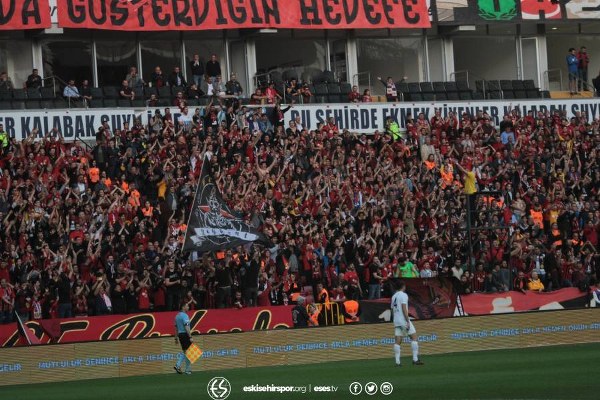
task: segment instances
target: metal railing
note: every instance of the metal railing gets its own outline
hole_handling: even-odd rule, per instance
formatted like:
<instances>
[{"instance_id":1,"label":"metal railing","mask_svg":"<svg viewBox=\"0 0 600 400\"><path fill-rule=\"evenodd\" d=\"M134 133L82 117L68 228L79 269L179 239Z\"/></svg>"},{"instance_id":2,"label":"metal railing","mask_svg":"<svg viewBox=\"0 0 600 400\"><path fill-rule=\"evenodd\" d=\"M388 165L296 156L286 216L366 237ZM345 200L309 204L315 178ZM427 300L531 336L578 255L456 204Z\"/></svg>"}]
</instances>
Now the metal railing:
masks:
<instances>
[{"instance_id":1,"label":"metal railing","mask_svg":"<svg viewBox=\"0 0 600 400\"><path fill-rule=\"evenodd\" d=\"M450 80L455 82L457 81L456 77L460 74L465 74L465 80L469 88L471 89L471 84L470 77L471 77L477 80L481 80L482 84L482 90L484 99L488 99L487 98L486 79L482 78L482 77L475 74L468 70L461 70L450 73L449 78ZM497 89L501 92L501 97L504 98L504 94L500 87Z\"/></svg>"},{"instance_id":2,"label":"metal railing","mask_svg":"<svg viewBox=\"0 0 600 400\"><path fill-rule=\"evenodd\" d=\"M267 79L267 84L271 79L271 74L269 73L263 73L261 74L256 74L254 77L254 86L255 88L259 87L260 78L266 77Z\"/></svg>"},{"instance_id":3,"label":"metal railing","mask_svg":"<svg viewBox=\"0 0 600 400\"><path fill-rule=\"evenodd\" d=\"M57 82L65 87L69 85L67 82L58 76L54 75L53 76L42 78L43 83L49 80L53 81L52 82L53 92L56 97L65 97L59 90L57 93ZM68 104L68 108L71 109L72 102L74 104L80 103L86 108L88 108L88 104L87 99L81 97L81 100L77 101L69 96L65 96Z\"/></svg>"},{"instance_id":4,"label":"metal railing","mask_svg":"<svg viewBox=\"0 0 600 400\"><path fill-rule=\"evenodd\" d=\"M372 88L371 73L370 71L365 71L363 72L359 72L353 75L352 80L354 85L360 86L360 82L361 82L360 78L366 75L368 86L369 91L373 92Z\"/></svg>"},{"instance_id":5,"label":"metal railing","mask_svg":"<svg viewBox=\"0 0 600 400\"><path fill-rule=\"evenodd\" d=\"M551 74L555 75L554 79L556 79L556 75L558 75L559 90L562 91L563 89L563 74L562 69L556 68L558 69L550 69L545 71L544 73L544 77L546 85L547 90L551 91L551 82L556 82L556 80L552 80L551 75Z\"/></svg>"}]
</instances>

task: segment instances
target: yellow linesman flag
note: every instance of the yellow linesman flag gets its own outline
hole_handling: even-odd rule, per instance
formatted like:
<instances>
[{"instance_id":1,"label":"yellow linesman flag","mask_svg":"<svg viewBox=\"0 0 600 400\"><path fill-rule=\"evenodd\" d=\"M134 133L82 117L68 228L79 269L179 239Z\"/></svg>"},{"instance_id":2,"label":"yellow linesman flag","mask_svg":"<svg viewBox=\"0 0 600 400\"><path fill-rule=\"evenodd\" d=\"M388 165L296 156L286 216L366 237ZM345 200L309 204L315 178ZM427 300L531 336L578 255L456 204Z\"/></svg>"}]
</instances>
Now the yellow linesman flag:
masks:
<instances>
[{"instance_id":1,"label":"yellow linesman flag","mask_svg":"<svg viewBox=\"0 0 600 400\"><path fill-rule=\"evenodd\" d=\"M195 363L201 356L203 352L202 351L194 342L186 351L186 356L189 360L191 363Z\"/></svg>"}]
</instances>

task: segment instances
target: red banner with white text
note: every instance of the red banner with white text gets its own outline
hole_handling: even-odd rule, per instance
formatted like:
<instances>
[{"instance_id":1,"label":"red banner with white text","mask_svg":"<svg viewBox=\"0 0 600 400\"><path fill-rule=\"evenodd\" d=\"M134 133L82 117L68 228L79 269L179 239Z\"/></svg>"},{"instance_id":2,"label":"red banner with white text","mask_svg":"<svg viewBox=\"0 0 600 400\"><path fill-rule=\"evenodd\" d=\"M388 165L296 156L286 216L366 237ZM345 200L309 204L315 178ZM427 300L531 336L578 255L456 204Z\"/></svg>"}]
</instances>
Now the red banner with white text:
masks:
<instances>
[{"instance_id":1,"label":"red banner with white text","mask_svg":"<svg viewBox=\"0 0 600 400\"><path fill-rule=\"evenodd\" d=\"M480 315L538 310L550 310L574 308L581 308L586 306L589 301L589 296L587 292L582 292L576 288L564 288L559 290L551 292L540 292L526 291L525 293L514 291L500 293L486 294L477 293L468 295L461 296L461 301L464 312L469 315Z\"/></svg>"},{"instance_id":2,"label":"red banner with white text","mask_svg":"<svg viewBox=\"0 0 600 400\"><path fill-rule=\"evenodd\" d=\"M427 0L93 0L57 0L59 12L59 26L66 28L113 29L129 31L214 30L218 29L267 28L296 29L350 29L415 28L429 28L430 24Z\"/></svg>"},{"instance_id":3,"label":"red banner with white text","mask_svg":"<svg viewBox=\"0 0 600 400\"><path fill-rule=\"evenodd\" d=\"M14 30L37 29L43 29L51 27L49 0L0 0L0 30Z\"/></svg>"},{"instance_id":4,"label":"red banner with white text","mask_svg":"<svg viewBox=\"0 0 600 400\"><path fill-rule=\"evenodd\" d=\"M32 321L23 324L36 335L42 344L53 343L67 343L106 340L134 339L174 335L174 320L177 312L162 312L156 313L86 317ZM292 305L273 307L233 309L214 309L189 311L191 333L207 334L222 332L236 332L287 328L293 325L291 314ZM25 344L21 342L17 324L12 323L5 325L0 325L0 347L9 347Z\"/></svg>"}]
</instances>

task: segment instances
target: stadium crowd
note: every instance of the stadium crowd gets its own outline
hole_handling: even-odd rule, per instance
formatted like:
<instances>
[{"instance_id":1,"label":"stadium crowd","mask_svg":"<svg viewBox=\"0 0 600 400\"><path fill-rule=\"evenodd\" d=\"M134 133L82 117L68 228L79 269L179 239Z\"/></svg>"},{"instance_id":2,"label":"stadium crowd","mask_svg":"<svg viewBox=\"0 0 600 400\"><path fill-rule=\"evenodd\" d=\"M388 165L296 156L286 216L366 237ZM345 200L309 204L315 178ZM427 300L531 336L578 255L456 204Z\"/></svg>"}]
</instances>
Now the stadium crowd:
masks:
<instances>
[{"instance_id":1,"label":"stadium crowd","mask_svg":"<svg viewBox=\"0 0 600 400\"><path fill-rule=\"evenodd\" d=\"M389 296L388 279L444 276L453 279L460 294L517 290L554 290L567 286L584 287L597 282L600 271L598 252L600 157L599 121L580 113L568 121L560 112L520 115L516 109L503 117L498 126L486 113L441 116L439 111L428 121L423 114L410 117L405 134L399 130L398 121L388 120L385 129L373 132L340 131L333 118L313 131L285 115L289 108L279 105L280 94L270 87L256 89L253 100L269 107L246 107L234 95L214 97L208 106L190 110L184 96L176 102L178 119L171 109L157 109L147 125L138 120L117 130L105 123L98 129L95 146L88 148L80 142L66 143L59 131L33 132L24 141L9 138L0 124L0 323L13 321L13 311L26 319L175 310L182 300L194 308L287 304L310 286L316 302ZM207 162L228 207L268 236L275 246L267 249L252 245L210 254L181 253L187 220L203 162ZM471 202L472 248L467 239L467 193ZM372 100L354 88L351 101ZM293 81L293 95L303 96L302 85Z\"/></svg>"}]
</instances>

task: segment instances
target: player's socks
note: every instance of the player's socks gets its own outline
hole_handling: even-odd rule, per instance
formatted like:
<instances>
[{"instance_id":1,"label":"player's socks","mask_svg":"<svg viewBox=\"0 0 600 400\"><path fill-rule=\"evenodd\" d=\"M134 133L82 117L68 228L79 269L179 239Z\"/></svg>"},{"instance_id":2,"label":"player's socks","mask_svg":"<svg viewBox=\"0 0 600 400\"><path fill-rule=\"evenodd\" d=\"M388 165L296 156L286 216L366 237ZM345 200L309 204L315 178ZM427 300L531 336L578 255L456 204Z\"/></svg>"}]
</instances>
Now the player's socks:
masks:
<instances>
[{"instance_id":1,"label":"player's socks","mask_svg":"<svg viewBox=\"0 0 600 400\"><path fill-rule=\"evenodd\" d=\"M186 357L185 358L185 363L186 365L185 372L191 374L191 364L190 360Z\"/></svg>"},{"instance_id":2,"label":"player's socks","mask_svg":"<svg viewBox=\"0 0 600 400\"><path fill-rule=\"evenodd\" d=\"M176 368L179 369L180 369L182 363L184 359L185 358L187 362L187 358L186 358L184 353L182 352L180 353L178 353L177 357Z\"/></svg>"},{"instance_id":3,"label":"player's socks","mask_svg":"<svg viewBox=\"0 0 600 400\"><path fill-rule=\"evenodd\" d=\"M394 344L394 348L395 358L396 363L398 366L401 362L400 360L401 354L401 346L397 344Z\"/></svg>"},{"instance_id":4,"label":"player's socks","mask_svg":"<svg viewBox=\"0 0 600 400\"><path fill-rule=\"evenodd\" d=\"M415 362L419 360L419 356L418 358L419 353L419 349L418 342L416 341L411 341L411 346L412 350L413 360Z\"/></svg>"}]
</instances>

